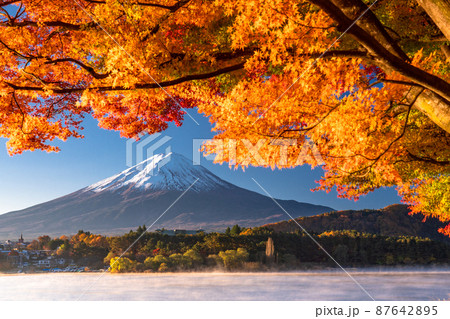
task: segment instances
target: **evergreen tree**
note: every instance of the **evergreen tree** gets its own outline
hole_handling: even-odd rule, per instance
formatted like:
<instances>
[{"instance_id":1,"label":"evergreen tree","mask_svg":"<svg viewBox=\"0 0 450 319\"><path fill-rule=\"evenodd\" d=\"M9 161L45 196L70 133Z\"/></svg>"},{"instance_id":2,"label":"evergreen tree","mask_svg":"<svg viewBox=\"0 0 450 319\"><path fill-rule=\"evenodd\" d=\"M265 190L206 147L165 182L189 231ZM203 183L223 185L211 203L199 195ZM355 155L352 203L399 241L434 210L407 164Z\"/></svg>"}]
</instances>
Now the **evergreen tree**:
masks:
<instances>
[{"instance_id":1,"label":"evergreen tree","mask_svg":"<svg viewBox=\"0 0 450 319\"><path fill-rule=\"evenodd\" d=\"M241 229L237 224L235 225L231 228L230 234L233 235L239 235L241 231Z\"/></svg>"}]
</instances>

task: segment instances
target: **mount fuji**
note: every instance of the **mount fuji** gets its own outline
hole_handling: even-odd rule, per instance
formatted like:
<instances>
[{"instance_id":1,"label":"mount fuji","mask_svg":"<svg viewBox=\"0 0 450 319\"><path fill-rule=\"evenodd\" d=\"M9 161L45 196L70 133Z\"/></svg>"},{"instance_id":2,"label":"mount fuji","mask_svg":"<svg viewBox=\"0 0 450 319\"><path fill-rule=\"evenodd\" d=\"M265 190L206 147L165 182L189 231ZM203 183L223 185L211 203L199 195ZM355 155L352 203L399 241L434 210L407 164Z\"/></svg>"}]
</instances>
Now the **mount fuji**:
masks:
<instances>
[{"instance_id":1,"label":"mount fuji","mask_svg":"<svg viewBox=\"0 0 450 319\"><path fill-rule=\"evenodd\" d=\"M174 229L185 229L224 230L227 226L236 225L251 227L286 220L287 216L269 197L241 188L223 180L202 166L196 165L180 154L171 153L155 155L135 166L129 168L118 174L67 195L29 208L0 215L0 238L11 238L23 232L28 238L45 234L53 236L76 233L79 229L104 234L119 234L144 224L148 226L158 220L149 231L159 228ZM334 211L329 207L298 202L293 200L279 200L280 204L295 218Z\"/></svg>"}]
</instances>

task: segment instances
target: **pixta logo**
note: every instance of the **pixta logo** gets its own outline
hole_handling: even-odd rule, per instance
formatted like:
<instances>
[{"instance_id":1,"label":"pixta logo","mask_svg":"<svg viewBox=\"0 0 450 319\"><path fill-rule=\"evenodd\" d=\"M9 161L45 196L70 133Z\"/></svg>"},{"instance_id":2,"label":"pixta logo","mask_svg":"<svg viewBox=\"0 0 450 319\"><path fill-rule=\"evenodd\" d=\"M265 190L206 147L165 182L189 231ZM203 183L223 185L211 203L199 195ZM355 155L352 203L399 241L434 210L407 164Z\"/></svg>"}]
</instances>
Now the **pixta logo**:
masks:
<instances>
[{"instance_id":1,"label":"pixta logo","mask_svg":"<svg viewBox=\"0 0 450 319\"><path fill-rule=\"evenodd\" d=\"M142 170L146 167L141 163L146 159L151 157L158 153L162 153L159 149L169 142L173 138L169 136L164 136L160 133L156 133L149 136L138 141L133 139L129 139L126 143L126 166L131 167L136 166L138 170ZM171 158L170 155L164 158L164 160L158 162L158 170L163 166L169 162ZM164 151L164 154L167 155L171 153L171 146L167 145ZM149 174L152 175L153 171L149 172Z\"/></svg>"}]
</instances>

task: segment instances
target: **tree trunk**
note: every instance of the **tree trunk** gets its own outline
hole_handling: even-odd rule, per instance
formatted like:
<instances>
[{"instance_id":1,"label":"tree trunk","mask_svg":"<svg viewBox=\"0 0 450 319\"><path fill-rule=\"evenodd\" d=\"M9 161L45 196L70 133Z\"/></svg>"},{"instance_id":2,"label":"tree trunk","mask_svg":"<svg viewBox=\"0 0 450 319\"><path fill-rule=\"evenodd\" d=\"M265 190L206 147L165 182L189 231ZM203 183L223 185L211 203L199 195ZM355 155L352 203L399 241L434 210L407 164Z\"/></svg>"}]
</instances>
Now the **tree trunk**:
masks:
<instances>
[{"instance_id":1,"label":"tree trunk","mask_svg":"<svg viewBox=\"0 0 450 319\"><path fill-rule=\"evenodd\" d=\"M266 262L269 263L273 263L275 260L275 252L274 243L271 237L269 237L267 242L266 245Z\"/></svg>"},{"instance_id":2,"label":"tree trunk","mask_svg":"<svg viewBox=\"0 0 450 319\"><path fill-rule=\"evenodd\" d=\"M422 7L450 42L450 0L416 0Z\"/></svg>"},{"instance_id":3,"label":"tree trunk","mask_svg":"<svg viewBox=\"0 0 450 319\"><path fill-rule=\"evenodd\" d=\"M359 18L356 23L356 24L367 32L390 52L405 61L409 61L409 58L400 47L397 43L384 28L382 24L373 12L369 10L367 5L360 0L330 0L338 7L339 7L346 16L353 20Z\"/></svg>"},{"instance_id":4,"label":"tree trunk","mask_svg":"<svg viewBox=\"0 0 450 319\"><path fill-rule=\"evenodd\" d=\"M426 90L418 97L413 106L424 114L432 121L447 132L450 133L450 105L443 99L441 97L430 91Z\"/></svg>"},{"instance_id":5,"label":"tree trunk","mask_svg":"<svg viewBox=\"0 0 450 319\"><path fill-rule=\"evenodd\" d=\"M450 46L446 45L442 45L441 48L442 51L446 57L446 58L450 60Z\"/></svg>"},{"instance_id":6,"label":"tree trunk","mask_svg":"<svg viewBox=\"0 0 450 319\"><path fill-rule=\"evenodd\" d=\"M347 31L351 35L374 56L376 63L384 69L391 71L396 71L413 82L418 84L427 89L421 93L414 104L414 107L421 111L437 125L450 134L450 84L437 76L415 67L410 64L402 58L395 43L372 12L368 11L360 18L361 14L368 8L361 0L309 0L322 9L341 26L341 30L347 29L356 18L360 17L359 21ZM436 0L437 3L449 4L449 0ZM445 22L450 19L450 15L443 17L439 19ZM440 22L449 32L448 24ZM428 0L419 0L425 2L432 2Z\"/></svg>"},{"instance_id":7,"label":"tree trunk","mask_svg":"<svg viewBox=\"0 0 450 319\"><path fill-rule=\"evenodd\" d=\"M441 48L442 52L444 53L446 58L450 60L450 46L446 45L442 45Z\"/></svg>"},{"instance_id":8,"label":"tree trunk","mask_svg":"<svg viewBox=\"0 0 450 319\"><path fill-rule=\"evenodd\" d=\"M424 91L419 97L414 105L415 109L416 108L426 115L435 123L446 131L450 133L450 105L444 100L432 92L428 91ZM417 0L417 1L431 18L436 25L442 32L449 42L450 40L450 0ZM450 47L444 44L441 48L447 59L450 59Z\"/></svg>"}]
</instances>

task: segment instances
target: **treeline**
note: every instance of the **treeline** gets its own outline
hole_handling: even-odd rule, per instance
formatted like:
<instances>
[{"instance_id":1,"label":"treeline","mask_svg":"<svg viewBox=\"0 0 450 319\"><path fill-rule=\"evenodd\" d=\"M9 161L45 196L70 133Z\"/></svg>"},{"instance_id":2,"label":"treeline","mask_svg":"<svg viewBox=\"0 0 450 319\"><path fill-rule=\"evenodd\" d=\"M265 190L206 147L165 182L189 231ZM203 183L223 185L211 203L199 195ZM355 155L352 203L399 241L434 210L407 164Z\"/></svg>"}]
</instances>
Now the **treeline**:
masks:
<instances>
[{"instance_id":1,"label":"treeline","mask_svg":"<svg viewBox=\"0 0 450 319\"><path fill-rule=\"evenodd\" d=\"M368 209L356 211L352 210L331 212L314 216L297 218L296 222L292 220L264 225L268 228L278 232L295 232L298 228L298 223L309 232L321 233L325 231L334 230L355 230L361 233L367 233L388 236L405 236L422 237L445 242L450 243L450 238L439 232L437 230L447 225L436 218L429 217L424 222L424 216L420 214L410 215L410 210L407 205L394 204L378 210L372 210Z\"/></svg>"},{"instance_id":2,"label":"treeline","mask_svg":"<svg viewBox=\"0 0 450 319\"><path fill-rule=\"evenodd\" d=\"M318 247L317 242L340 263L345 266L404 265L446 263L450 262L450 246L445 243L417 237L393 237L348 231L331 231L312 235L317 244L306 234L299 231L291 233L279 233L264 227L243 229L237 225L223 233L199 233L195 235L181 235L171 236L153 232L147 232L145 226L120 236L107 237L80 231L70 239L65 237L49 240L43 235L36 242L43 247L54 248L57 243L56 254L74 259L77 264L95 267L110 266L111 272L151 272L208 270L215 268L226 270L280 270L331 267L336 266L326 253Z\"/></svg>"},{"instance_id":3,"label":"treeline","mask_svg":"<svg viewBox=\"0 0 450 319\"><path fill-rule=\"evenodd\" d=\"M88 241L84 240L73 249L74 257L111 266L111 272L125 272L136 271L140 272L206 270L212 268L231 270L293 269L313 267L335 266L334 262L329 258L307 234L298 231L293 233L281 233L265 228L241 229L238 225L223 233L201 233L194 235L181 235L171 236L153 232L147 232L144 226L123 235ZM423 238L402 236L398 237L383 236L352 231L332 231L311 235L315 240L340 263L347 266L392 265L410 265L417 264L446 263L450 262L450 246L444 243ZM273 243L273 256L267 256L267 242L270 237ZM97 238L80 231L75 242L80 243L80 238Z\"/></svg>"}]
</instances>

